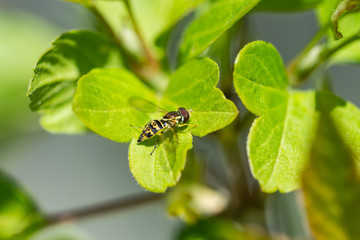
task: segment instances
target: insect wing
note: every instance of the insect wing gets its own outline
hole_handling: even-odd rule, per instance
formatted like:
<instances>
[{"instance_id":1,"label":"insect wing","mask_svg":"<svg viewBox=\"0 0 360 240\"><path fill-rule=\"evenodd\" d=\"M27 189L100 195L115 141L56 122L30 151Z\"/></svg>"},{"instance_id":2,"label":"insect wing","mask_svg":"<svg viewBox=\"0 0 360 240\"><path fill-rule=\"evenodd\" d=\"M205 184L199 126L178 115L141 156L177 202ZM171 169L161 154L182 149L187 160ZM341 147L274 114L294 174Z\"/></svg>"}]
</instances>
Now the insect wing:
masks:
<instances>
[{"instance_id":1,"label":"insect wing","mask_svg":"<svg viewBox=\"0 0 360 240\"><path fill-rule=\"evenodd\" d=\"M159 106L153 103L152 102L140 97L135 97L135 96L129 98L129 104L137 110L140 111L148 113L164 112L165 114L167 111Z\"/></svg>"}]
</instances>

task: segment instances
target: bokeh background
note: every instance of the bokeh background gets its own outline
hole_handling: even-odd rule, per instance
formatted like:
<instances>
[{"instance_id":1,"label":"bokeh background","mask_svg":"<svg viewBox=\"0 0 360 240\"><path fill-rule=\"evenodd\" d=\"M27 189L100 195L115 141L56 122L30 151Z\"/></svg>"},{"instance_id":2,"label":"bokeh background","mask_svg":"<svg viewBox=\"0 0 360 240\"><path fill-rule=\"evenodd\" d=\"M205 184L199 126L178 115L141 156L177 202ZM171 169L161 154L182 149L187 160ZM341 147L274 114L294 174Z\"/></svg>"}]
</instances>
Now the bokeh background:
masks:
<instances>
[{"instance_id":1,"label":"bokeh background","mask_svg":"<svg viewBox=\"0 0 360 240\"><path fill-rule=\"evenodd\" d=\"M125 197L145 191L136 182L129 171L127 155L127 144L116 143L92 134L79 136L53 135L44 131L38 123L38 116L30 111L28 107L29 102L25 95L36 61L58 35L71 29L94 29L94 20L84 8L76 4L55 0L0 0L0 168L19 181L32 196L43 211L51 214ZM134 207L91 217L73 223L80 227L90 239L112 240L117 239L174 239L181 226L181 222L166 215L166 201L161 200ZM306 44L317 30L316 17L312 11L290 14L256 13L248 17L249 41L262 40L270 42L279 50L285 62L290 61ZM265 216L267 226L271 232L284 232L294 237L306 237L306 226L298 222L298 213L294 204L294 193L289 194L271 194L266 197ZM335 93L360 106L359 82L360 70L357 66L335 66L329 70L329 77L332 81ZM203 140L196 138L194 145L200 147Z\"/></svg>"}]
</instances>

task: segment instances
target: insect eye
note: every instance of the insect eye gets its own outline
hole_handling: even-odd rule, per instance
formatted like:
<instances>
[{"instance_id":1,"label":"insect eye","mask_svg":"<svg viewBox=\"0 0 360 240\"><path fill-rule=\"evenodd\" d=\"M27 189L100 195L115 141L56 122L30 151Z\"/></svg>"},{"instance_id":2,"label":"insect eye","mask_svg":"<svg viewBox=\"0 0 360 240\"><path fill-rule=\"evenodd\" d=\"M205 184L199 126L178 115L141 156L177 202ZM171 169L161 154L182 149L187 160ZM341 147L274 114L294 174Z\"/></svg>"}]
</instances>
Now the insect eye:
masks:
<instances>
[{"instance_id":1,"label":"insect eye","mask_svg":"<svg viewBox=\"0 0 360 240\"><path fill-rule=\"evenodd\" d=\"M178 107L178 112L182 115L183 119L183 123L189 122L188 121L190 117L190 114L189 113L185 108L181 107L179 109Z\"/></svg>"}]
</instances>

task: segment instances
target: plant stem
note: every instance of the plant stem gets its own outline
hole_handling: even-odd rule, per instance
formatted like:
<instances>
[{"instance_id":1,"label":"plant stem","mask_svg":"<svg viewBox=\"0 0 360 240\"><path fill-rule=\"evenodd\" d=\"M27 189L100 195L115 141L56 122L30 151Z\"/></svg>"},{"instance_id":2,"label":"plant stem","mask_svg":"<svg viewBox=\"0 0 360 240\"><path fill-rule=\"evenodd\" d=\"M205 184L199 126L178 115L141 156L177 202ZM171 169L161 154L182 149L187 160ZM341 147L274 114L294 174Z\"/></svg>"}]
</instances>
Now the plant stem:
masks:
<instances>
[{"instance_id":1,"label":"plant stem","mask_svg":"<svg viewBox=\"0 0 360 240\"><path fill-rule=\"evenodd\" d=\"M338 44L329 48L324 48L318 55L316 60L313 64L308 67L298 70L298 80L297 84L303 81L309 77L314 71L331 57L331 56L344 47L353 42L360 39L360 33L358 33L346 38Z\"/></svg>"},{"instance_id":2,"label":"plant stem","mask_svg":"<svg viewBox=\"0 0 360 240\"><path fill-rule=\"evenodd\" d=\"M77 220L84 218L93 216L104 213L127 208L146 203L163 198L163 194L155 194L145 193L147 194L142 193L142 194L135 195L130 197L122 198L112 201L78 209L67 211L60 213L54 214L47 216L47 224L50 225L65 222Z\"/></svg>"},{"instance_id":3,"label":"plant stem","mask_svg":"<svg viewBox=\"0 0 360 240\"><path fill-rule=\"evenodd\" d=\"M108 33L120 50L122 54L122 55L132 62L136 62L138 63L134 57L124 46L123 42L122 41L113 30L112 28L100 11L93 5L89 5L88 8L97 18L102 25Z\"/></svg>"},{"instance_id":4,"label":"plant stem","mask_svg":"<svg viewBox=\"0 0 360 240\"><path fill-rule=\"evenodd\" d=\"M155 72L157 72L159 67L158 61L152 55L150 50L145 42L144 38L142 34L138 25L131 7L130 4L129 0L124 0L125 5L128 11L134 30L138 37L141 45L145 54L145 56L148 62L154 71Z\"/></svg>"},{"instance_id":5,"label":"plant stem","mask_svg":"<svg viewBox=\"0 0 360 240\"><path fill-rule=\"evenodd\" d=\"M288 64L287 70L289 78L290 83L291 85L295 85L299 83L297 73L299 66L299 65L307 55L319 41L322 37L330 25L332 23L329 21L328 23L322 26L322 27L315 35L304 49Z\"/></svg>"}]
</instances>

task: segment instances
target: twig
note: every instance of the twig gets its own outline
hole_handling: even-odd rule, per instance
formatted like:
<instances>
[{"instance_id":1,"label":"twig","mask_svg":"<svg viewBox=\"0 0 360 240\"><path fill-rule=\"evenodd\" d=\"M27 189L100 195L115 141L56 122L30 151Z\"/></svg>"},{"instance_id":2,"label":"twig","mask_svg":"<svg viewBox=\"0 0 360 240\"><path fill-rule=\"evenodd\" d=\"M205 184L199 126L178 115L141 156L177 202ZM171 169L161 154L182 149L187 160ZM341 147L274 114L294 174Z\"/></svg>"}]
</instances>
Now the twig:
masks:
<instances>
[{"instance_id":1,"label":"twig","mask_svg":"<svg viewBox=\"0 0 360 240\"><path fill-rule=\"evenodd\" d=\"M297 76L297 80L298 79L297 83L299 83L303 81L309 77L314 71L331 57L331 56L344 47L355 41L360 39L360 32L359 32L345 39L338 44L334 46L328 48L324 48L318 55L316 60L313 64L306 68L300 69L298 69Z\"/></svg>"},{"instance_id":2,"label":"twig","mask_svg":"<svg viewBox=\"0 0 360 240\"><path fill-rule=\"evenodd\" d=\"M146 43L135 18L134 14L130 5L129 0L124 0L125 5L128 11L134 30L138 37L141 45L145 54L147 60L150 65L155 72L159 71L158 70L159 65L157 61L153 56Z\"/></svg>"},{"instance_id":3,"label":"twig","mask_svg":"<svg viewBox=\"0 0 360 240\"><path fill-rule=\"evenodd\" d=\"M315 35L308 44L294 59L294 60L289 63L287 69L288 74L290 82L290 84L295 85L299 83L299 81L297 75L297 71L299 67L299 65L307 55L314 47L319 41L322 37L328 28L331 24L330 20L329 22L321 27L321 28Z\"/></svg>"},{"instance_id":4,"label":"twig","mask_svg":"<svg viewBox=\"0 0 360 240\"><path fill-rule=\"evenodd\" d=\"M103 203L87 207L72 210L47 216L47 225L51 225L64 222L71 221L93 216L104 213L127 208L146 203L163 198L162 194L141 193L143 194L140 194Z\"/></svg>"},{"instance_id":5,"label":"twig","mask_svg":"<svg viewBox=\"0 0 360 240\"><path fill-rule=\"evenodd\" d=\"M138 63L138 60L124 47L124 43L122 41L117 35L112 28L108 22L102 14L94 5L89 5L88 8L97 18L102 25L113 40L120 50L121 54L126 58L133 63Z\"/></svg>"}]
</instances>

